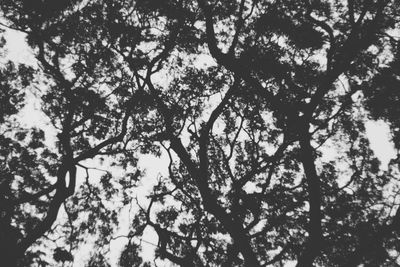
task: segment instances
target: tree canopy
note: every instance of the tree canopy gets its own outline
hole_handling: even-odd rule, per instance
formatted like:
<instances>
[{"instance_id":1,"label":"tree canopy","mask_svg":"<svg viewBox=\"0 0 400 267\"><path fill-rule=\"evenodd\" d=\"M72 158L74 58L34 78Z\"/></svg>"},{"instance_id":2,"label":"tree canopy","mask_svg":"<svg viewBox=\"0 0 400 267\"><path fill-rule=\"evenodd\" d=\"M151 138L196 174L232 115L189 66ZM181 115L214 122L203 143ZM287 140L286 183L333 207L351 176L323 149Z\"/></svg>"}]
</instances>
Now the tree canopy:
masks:
<instances>
[{"instance_id":1,"label":"tree canopy","mask_svg":"<svg viewBox=\"0 0 400 267\"><path fill-rule=\"evenodd\" d=\"M234 1L204 0L191 1L183 0L2 0L0 4L1 28L17 30L24 34L36 61L32 66L3 61L0 71L0 248L1 258L11 266L73 264L75 254L92 239L93 247L87 266L110 266L110 242L117 237L122 215L129 218L129 229L125 236L126 244L118 260L119 266L155 266L156 262L181 266L284 266L291 263L297 266L396 266L400 264L399 155L383 167L371 148L365 128L366 121L382 120L387 123L396 152L400 147L400 3L395 0L238 0ZM33 98L38 98L56 136L52 138L39 126L30 130L18 122L18 112ZM155 177L149 177L137 162L146 155L169 160L168 168ZM149 228L156 234L154 263L142 259L144 234ZM155 184L144 199L137 196L144 183ZM93 175L102 166L109 166L99 175ZM34 87L36 94L27 94ZM0 49L7 41L2 38Z\"/></svg>"}]
</instances>

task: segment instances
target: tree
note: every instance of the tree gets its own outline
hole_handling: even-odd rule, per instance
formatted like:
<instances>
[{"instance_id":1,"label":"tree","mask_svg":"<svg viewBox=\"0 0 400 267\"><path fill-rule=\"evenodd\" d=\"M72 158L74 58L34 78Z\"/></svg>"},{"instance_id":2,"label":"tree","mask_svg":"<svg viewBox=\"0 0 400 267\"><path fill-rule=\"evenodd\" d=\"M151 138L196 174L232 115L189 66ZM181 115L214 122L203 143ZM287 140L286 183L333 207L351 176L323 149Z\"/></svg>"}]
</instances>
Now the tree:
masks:
<instances>
[{"instance_id":1,"label":"tree","mask_svg":"<svg viewBox=\"0 0 400 267\"><path fill-rule=\"evenodd\" d=\"M300 266L384 266L398 263L399 213L397 208L399 159L393 159L385 172L371 149L363 124L372 118L384 119L390 126L396 149L399 141L398 100L398 36L400 5L394 0L332 1L231 1L227 3L203 0L135 1L64 1L57 7L50 1L4 1L0 4L7 26L25 32L42 70L36 74L46 79L42 99L45 112L58 132L58 151L52 153L54 173L46 172L40 177L41 181L55 177L57 182L46 187L43 182L34 191L34 201L46 195L41 211L42 217L34 221L31 228L21 229L16 241L18 257L51 229L61 205L69 217L60 231L69 237L65 241L72 251L77 249L87 235L94 235L98 249L106 249L118 225L118 213L124 206L137 205L128 236L129 242L121 257L121 263L141 264L136 243L148 227L158 234L156 257L183 266L240 266L283 265L293 260ZM159 157L166 154L170 161L167 172L159 177L145 205L135 198L134 189L145 176L136 165L138 156L149 153ZM106 157L127 172L120 178L107 171L95 184L90 176L86 161L96 157ZM21 216L26 209L18 201L15 205L23 211L13 211L9 227L19 227L22 219L32 221L33 216ZM86 170L86 180L76 189L76 167ZM89 264L105 263L103 254L94 254ZM8 190L21 191L13 183Z\"/></svg>"}]
</instances>

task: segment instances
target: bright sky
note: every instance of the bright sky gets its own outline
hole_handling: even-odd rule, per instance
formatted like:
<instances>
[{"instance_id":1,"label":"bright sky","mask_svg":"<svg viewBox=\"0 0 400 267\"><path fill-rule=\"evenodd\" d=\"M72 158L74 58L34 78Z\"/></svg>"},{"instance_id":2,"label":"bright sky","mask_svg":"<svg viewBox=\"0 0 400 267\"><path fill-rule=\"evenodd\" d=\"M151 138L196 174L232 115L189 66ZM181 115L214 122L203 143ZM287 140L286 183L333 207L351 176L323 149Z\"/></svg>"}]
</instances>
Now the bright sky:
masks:
<instances>
[{"instance_id":1,"label":"bright sky","mask_svg":"<svg viewBox=\"0 0 400 267\"><path fill-rule=\"evenodd\" d=\"M388 125L384 121L381 120L377 121L370 121L366 123L366 130L368 138L370 142L371 148L374 152L377 157L382 163L382 168L386 170L388 164L390 160L396 157L396 153L393 142L391 141L390 134L390 130Z\"/></svg>"}]
</instances>

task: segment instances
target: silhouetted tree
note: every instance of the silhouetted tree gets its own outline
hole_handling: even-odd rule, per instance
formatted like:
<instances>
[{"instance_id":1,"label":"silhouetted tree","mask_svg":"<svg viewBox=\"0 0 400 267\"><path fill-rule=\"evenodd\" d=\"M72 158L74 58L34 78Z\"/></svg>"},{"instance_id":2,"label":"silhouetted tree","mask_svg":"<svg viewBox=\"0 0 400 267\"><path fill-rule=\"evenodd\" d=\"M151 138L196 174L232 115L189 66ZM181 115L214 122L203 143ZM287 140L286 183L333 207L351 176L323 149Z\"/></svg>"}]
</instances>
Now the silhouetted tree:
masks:
<instances>
[{"instance_id":1,"label":"silhouetted tree","mask_svg":"<svg viewBox=\"0 0 400 267\"><path fill-rule=\"evenodd\" d=\"M140 0L62 1L59 6L50 1L15 1L3 0L0 7L9 27L25 32L40 67L35 75L44 81L41 85L43 109L57 132L57 150L38 156L44 145L24 148L33 155L28 159L16 156L15 162L27 168L26 174L38 173L39 184L35 187L28 183L29 178L12 172L7 190L15 197L6 226L17 230L15 237L15 261L48 232L58 232L52 226L62 205L67 217L60 230L72 255L88 236L94 236L97 249L105 252L119 224L117 215L126 207L137 206L127 237L129 241L120 258L120 266L145 266L139 256L138 242L148 227L158 235L156 258L168 260L180 266L281 266L290 261L296 261L298 266L390 266L398 264L400 211L398 213L399 158L393 159L385 172L371 149L365 130L365 121L382 118L389 124L396 150L399 146L399 41L400 5L394 0L230 1ZM150 153L157 157L167 156L170 161L167 172L160 174L146 204L136 199L134 188L144 180L142 172L136 166L139 156ZM90 176L86 161L94 157L106 159L126 172L121 178L107 171L97 180ZM19 199L24 186L33 194L30 204L40 210L34 214L22 215L29 210ZM105 255L95 252L88 266L107 266ZM76 186L76 168L84 169L86 177ZM34 131L31 139L42 145L43 132ZM52 159L48 166L52 171L45 171L39 161L48 161L47 156ZM22 132L15 128L9 135L18 135Z\"/></svg>"}]
</instances>

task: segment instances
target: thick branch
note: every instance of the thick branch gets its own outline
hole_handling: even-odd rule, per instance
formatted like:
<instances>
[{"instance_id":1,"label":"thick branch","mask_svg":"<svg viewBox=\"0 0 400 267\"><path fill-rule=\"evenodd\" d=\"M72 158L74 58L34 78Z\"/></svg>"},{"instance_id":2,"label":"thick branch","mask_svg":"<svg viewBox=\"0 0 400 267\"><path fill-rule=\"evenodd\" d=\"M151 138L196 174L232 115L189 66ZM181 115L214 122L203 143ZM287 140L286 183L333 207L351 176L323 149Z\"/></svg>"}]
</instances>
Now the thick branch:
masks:
<instances>
[{"instance_id":1,"label":"thick branch","mask_svg":"<svg viewBox=\"0 0 400 267\"><path fill-rule=\"evenodd\" d=\"M56 193L51 202L46 216L30 233L17 244L19 256L22 256L25 251L38 239L46 233L51 227L55 221L57 217L58 213L60 207L67 198L73 194L75 185L76 175L76 167L71 165L66 162L60 168L57 177L57 189ZM65 181L66 174L69 173L70 183L68 187L62 186L66 183L58 181Z\"/></svg>"},{"instance_id":2,"label":"thick branch","mask_svg":"<svg viewBox=\"0 0 400 267\"><path fill-rule=\"evenodd\" d=\"M305 173L307 182L307 186L309 206L309 225L308 230L309 236L304 249L298 260L297 267L307 267L312 266L313 262L320 252L322 239L321 212L321 193L319 176L316 171L314 151L310 142L310 135L308 132L308 128L307 126L300 141L301 155L301 159Z\"/></svg>"}]
</instances>

